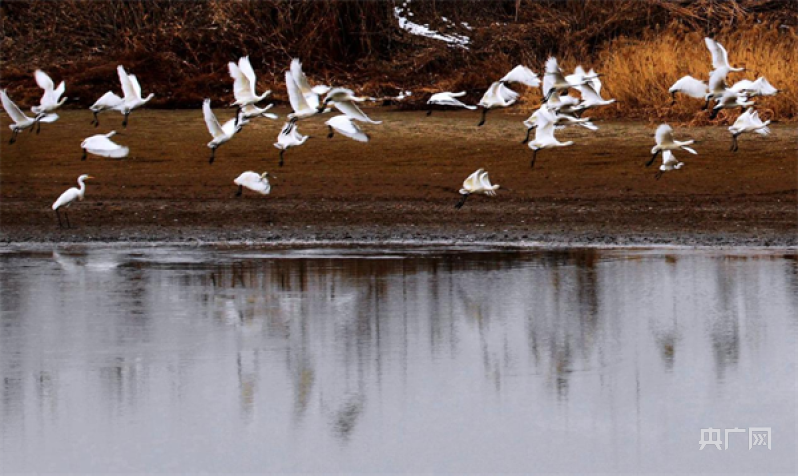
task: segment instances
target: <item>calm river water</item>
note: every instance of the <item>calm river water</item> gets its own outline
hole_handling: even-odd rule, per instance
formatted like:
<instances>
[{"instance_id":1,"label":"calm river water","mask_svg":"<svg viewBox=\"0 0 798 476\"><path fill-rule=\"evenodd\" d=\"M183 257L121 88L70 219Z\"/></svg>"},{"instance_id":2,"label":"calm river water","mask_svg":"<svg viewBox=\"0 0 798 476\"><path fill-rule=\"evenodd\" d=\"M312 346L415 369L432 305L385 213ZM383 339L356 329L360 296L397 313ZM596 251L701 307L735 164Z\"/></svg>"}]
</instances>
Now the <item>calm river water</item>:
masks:
<instances>
[{"instance_id":1,"label":"calm river water","mask_svg":"<svg viewBox=\"0 0 798 476\"><path fill-rule=\"evenodd\" d=\"M370 250L211 250L205 249L92 247L28 251L0 248L0 472L413 472L634 472L795 472L798 424L798 255L760 251L596 250L509 251L462 249L382 252ZM749 428L770 428L771 447L749 444ZM720 429L721 450L710 444L700 451L701 428Z\"/></svg>"}]
</instances>

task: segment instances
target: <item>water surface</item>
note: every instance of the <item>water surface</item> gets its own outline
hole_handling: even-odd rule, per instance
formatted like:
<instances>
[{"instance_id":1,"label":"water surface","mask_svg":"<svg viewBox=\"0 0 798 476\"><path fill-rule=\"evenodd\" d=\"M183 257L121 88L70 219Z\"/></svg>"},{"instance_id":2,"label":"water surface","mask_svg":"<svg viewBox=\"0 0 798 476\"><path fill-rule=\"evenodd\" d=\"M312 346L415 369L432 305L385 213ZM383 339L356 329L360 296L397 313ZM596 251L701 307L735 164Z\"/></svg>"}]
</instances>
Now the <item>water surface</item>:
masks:
<instances>
[{"instance_id":1,"label":"water surface","mask_svg":"<svg viewBox=\"0 0 798 476\"><path fill-rule=\"evenodd\" d=\"M798 335L798 267L795 254L743 251L543 250L539 251L455 250L376 251L370 250L230 250L96 247L0 252L0 472L204 471L209 472L632 472L795 472ZM748 446L748 434L731 434L728 450L699 449L700 429L772 427L772 449Z\"/></svg>"}]
</instances>

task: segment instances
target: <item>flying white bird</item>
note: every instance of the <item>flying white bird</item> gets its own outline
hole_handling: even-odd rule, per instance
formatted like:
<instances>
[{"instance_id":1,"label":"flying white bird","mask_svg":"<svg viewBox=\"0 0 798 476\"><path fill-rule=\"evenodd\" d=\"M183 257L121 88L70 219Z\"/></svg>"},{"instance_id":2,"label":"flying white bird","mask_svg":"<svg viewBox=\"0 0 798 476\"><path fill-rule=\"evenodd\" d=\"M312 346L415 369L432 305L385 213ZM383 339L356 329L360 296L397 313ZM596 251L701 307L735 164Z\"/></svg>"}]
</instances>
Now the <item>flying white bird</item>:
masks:
<instances>
[{"instance_id":1,"label":"flying white bird","mask_svg":"<svg viewBox=\"0 0 798 476\"><path fill-rule=\"evenodd\" d=\"M520 143L525 144L530 140L531 131L538 126L538 117L546 112L551 112L555 118L555 129L559 129L569 125L578 125L591 130L598 130L597 126L590 122L590 118L578 118L570 114L562 114L545 103L526 120L522 123L527 127L526 138Z\"/></svg>"},{"instance_id":2,"label":"flying white bird","mask_svg":"<svg viewBox=\"0 0 798 476\"><path fill-rule=\"evenodd\" d=\"M672 151L682 149L694 154L698 153L693 149L686 146L696 143L694 140L682 141L676 141L673 137L673 129L668 124L662 124L657 129L655 136L656 144L651 150L652 158L645 164L648 168L653 162L659 153L668 150Z\"/></svg>"},{"instance_id":3,"label":"flying white bird","mask_svg":"<svg viewBox=\"0 0 798 476\"><path fill-rule=\"evenodd\" d=\"M536 87L540 85L540 81L536 73L522 65L518 65L498 81L492 83L481 99L478 105L482 108L482 112L481 119L478 126L484 125L488 111L495 108L503 107L507 107L513 104L517 101L520 94L506 86L511 83L520 83L532 87Z\"/></svg>"},{"instance_id":4,"label":"flying white bird","mask_svg":"<svg viewBox=\"0 0 798 476\"><path fill-rule=\"evenodd\" d=\"M765 77L761 77L754 81L746 80L745 79L737 82L729 89L733 91L746 93L749 97L766 96L773 96L781 91L771 85Z\"/></svg>"},{"instance_id":5,"label":"flying white bird","mask_svg":"<svg viewBox=\"0 0 798 476\"><path fill-rule=\"evenodd\" d=\"M298 58L294 58L291 63L290 68L290 72L295 83L300 93L302 94L310 108L317 109L321 101L321 96L325 94L330 90L329 86L323 85L311 86L307 78L302 69L302 64Z\"/></svg>"},{"instance_id":6,"label":"flying white bird","mask_svg":"<svg viewBox=\"0 0 798 476\"><path fill-rule=\"evenodd\" d=\"M609 105L617 101L614 99L605 100L595 91L591 85L587 84L583 84L576 87L581 92L582 100L575 108L580 111L599 106Z\"/></svg>"},{"instance_id":7,"label":"flying white bird","mask_svg":"<svg viewBox=\"0 0 798 476\"><path fill-rule=\"evenodd\" d=\"M745 68L735 68L730 66L728 59L728 54L726 50L722 45L711 38L707 37L704 39L705 43L711 54L712 58L712 64L714 69L728 68L729 70L734 72L745 71Z\"/></svg>"},{"instance_id":8,"label":"flying white bird","mask_svg":"<svg viewBox=\"0 0 798 476\"><path fill-rule=\"evenodd\" d=\"M665 150L662 155L663 163L660 167L658 171L655 175L655 179L659 180L664 172L667 171L677 170L683 167L684 163L677 160L671 150Z\"/></svg>"},{"instance_id":9,"label":"flying white bird","mask_svg":"<svg viewBox=\"0 0 798 476\"><path fill-rule=\"evenodd\" d=\"M456 209L460 209L465 203L468 197L472 194L482 194L488 196L496 196L496 191L501 187L498 185L492 185L487 172L480 168L469 176L467 178L463 183L463 187L459 192L462 196L461 198L455 206Z\"/></svg>"},{"instance_id":10,"label":"flying white bird","mask_svg":"<svg viewBox=\"0 0 798 476\"><path fill-rule=\"evenodd\" d=\"M129 114L134 110L143 106L147 103L154 97L154 93L150 93L146 98L142 98L142 94L141 87L136 76L127 74L123 66L119 65L117 69L124 96L123 101L119 109L124 116L123 127L127 126Z\"/></svg>"},{"instance_id":11,"label":"flying white bird","mask_svg":"<svg viewBox=\"0 0 798 476\"><path fill-rule=\"evenodd\" d=\"M747 132L754 132L764 136L768 136L771 130L767 127L771 121L769 120L763 122L760 118L758 112L751 107L749 107L746 112L740 115L733 125L728 128L732 135L733 142L730 150L734 152L738 151L738 136Z\"/></svg>"},{"instance_id":12,"label":"flying white bird","mask_svg":"<svg viewBox=\"0 0 798 476\"><path fill-rule=\"evenodd\" d=\"M713 70L710 74L708 85L708 92L705 98L706 100L705 104L703 108L704 110L708 108L712 100L717 100L723 96L727 92L728 88L726 82L726 78L730 70L724 67Z\"/></svg>"},{"instance_id":13,"label":"flying white bird","mask_svg":"<svg viewBox=\"0 0 798 476\"><path fill-rule=\"evenodd\" d=\"M45 91L38 106L32 106L31 111L36 114L51 114L63 104L67 98L61 98L65 91L65 83L63 80L56 89L52 80L46 73L37 69L34 74L38 86ZM56 115L54 120L59 117Z\"/></svg>"},{"instance_id":14,"label":"flying white bird","mask_svg":"<svg viewBox=\"0 0 798 476\"><path fill-rule=\"evenodd\" d=\"M108 110L116 110L121 111L124 100L120 97L111 91L108 91L91 106L90 109L93 113L94 118L91 123L96 127L99 126L98 114Z\"/></svg>"},{"instance_id":15,"label":"flying white bird","mask_svg":"<svg viewBox=\"0 0 798 476\"><path fill-rule=\"evenodd\" d=\"M273 107L273 104L270 104L263 108L259 108L254 105L246 105L241 108L241 117L244 119L250 119L258 117L264 117L275 120L279 117L273 113L265 112Z\"/></svg>"},{"instance_id":16,"label":"flying white bird","mask_svg":"<svg viewBox=\"0 0 798 476\"><path fill-rule=\"evenodd\" d=\"M705 99L708 93L708 88L706 83L688 75L681 78L677 81L668 89L672 97L672 105L676 103L676 94L679 93L698 99Z\"/></svg>"},{"instance_id":17,"label":"flying white bird","mask_svg":"<svg viewBox=\"0 0 798 476\"><path fill-rule=\"evenodd\" d=\"M548 108L562 114L573 115L580 111L577 107L580 102L580 99L569 95L562 96L560 92L555 90L547 101L543 102L548 106Z\"/></svg>"},{"instance_id":18,"label":"flying white bird","mask_svg":"<svg viewBox=\"0 0 798 476\"><path fill-rule=\"evenodd\" d=\"M710 120L714 120L717 116L721 109L730 109L739 108L744 109L755 104L754 101L749 101L748 96L744 93L740 93L730 90L726 90L723 95L718 98L716 104L713 108L709 118Z\"/></svg>"},{"instance_id":19,"label":"flying white bird","mask_svg":"<svg viewBox=\"0 0 798 476\"><path fill-rule=\"evenodd\" d=\"M574 87L585 84L588 84L598 91L601 87L601 83L596 73L591 69L590 73L585 72L581 65L578 65L575 69L573 74L566 76L565 77L566 82L574 86Z\"/></svg>"},{"instance_id":20,"label":"flying white bird","mask_svg":"<svg viewBox=\"0 0 798 476\"><path fill-rule=\"evenodd\" d=\"M222 144L232 139L234 135L242 130L243 126L249 122L244 119L236 118L228 120L224 125L221 126L215 115L211 109L211 99L205 99L203 105L204 120L209 131L213 138L207 145L212 151L209 161L211 165L215 159L215 150ZM235 113L238 117L239 112Z\"/></svg>"},{"instance_id":21,"label":"flying white bird","mask_svg":"<svg viewBox=\"0 0 798 476\"><path fill-rule=\"evenodd\" d=\"M84 181L88 179L93 179L94 177L84 174L79 176L77 180L79 187L74 187L70 188L61 194L59 198L55 201L52 207L58 217L59 227L63 227L60 216L59 209L64 208L65 210L65 216L68 228L71 228L68 217L67 210L68 208L75 200L82 201L85 193L85 185Z\"/></svg>"},{"instance_id":22,"label":"flying white bird","mask_svg":"<svg viewBox=\"0 0 798 476\"><path fill-rule=\"evenodd\" d=\"M558 65L557 59L553 57L549 57L546 62L545 68L543 92L544 96L542 101L546 102L554 91L566 91L571 88L587 83L591 78L587 78L583 76L579 79L576 74L568 77L572 80L570 81L564 76Z\"/></svg>"},{"instance_id":23,"label":"flying white bird","mask_svg":"<svg viewBox=\"0 0 798 476\"><path fill-rule=\"evenodd\" d=\"M245 106L253 106L267 97L272 93L269 89L259 96L256 92L256 87L257 81L255 73L248 56L244 56L239 59L238 64L231 62L228 63L229 74L234 81L233 90L235 100L231 105L238 106L242 113ZM249 118L258 116L260 114L254 113L251 108ZM240 117L237 114L236 118ZM247 117L245 112L245 119Z\"/></svg>"},{"instance_id":24,"label":"flying white bird","mask_svg":"<svg viewBox=\"0 0 798 476\"><path fill-rule=\"evenodd\" d=\"M263 195L268 195L271 190L271 185L268 179L269 173L265 172L261 174L251 171L246 171L241 174L234 180L234 184L238 186L238 190L236 194L237 198L241 196L243 192L243 187Z\"/></svg>"},{"instance_id":25,"label":"flying white bird","mask_svg":"<svg viewBox=\"0 0 798 476\"><path fill-rule=\"evenodd\" d=\"M113 158L125 158L129 153L129 148L113 142L110 138L118 133L112 130L111 133L94 135L85 139L81 144L83 151L82 161L87 159L87 153L104 157Z\"/></svg>"},{"instance_id":26,"label":"flying white bird","mask_svg":"<svg viewBox=\"0 0 798 476\"><path fill-rule=\"evenodd\" d=\"M465 95L465 91L455 93L451 92L441 92L432 95L427 102L428 105L433 105L457 107L473 110L478 107L473 105L468 105L456 99ZM433 113L431 107L425 115L429 116Z\"/></svg>"},{"instance_id":27,"label":"flying white bird","mask_svg":"<svg viewBox=\"0 0 798 476\"><path fill-rule=\"evenodd\" d=\"M540 109L536 121L535 140L528 142L528 147L533 150L533 156L530 163L530 168L534 167L538 150L551 148L568 146L573 145L574 141L560 142L554 137L555 125L557 121L555 114L547 109Z\"/></svg>"},{"instance_id":28,"label":"flying white bird","mask_svg":"<svg viewBox=\"0 0 798 476\"><path fill-rule=\"evenodd\" d=\"M29 128L33 132L33 126L39 123L39 121L50 122L55 120L59 117L54 114L47 115L45 114L39 114L34 118L29 117L23 113L21 109L9 98L5 89L0 90L0 96L2 103L4 109L14 123L8 126L13 131L12 136L9 141L9 145L15 143L19 132Z\"/></svg>"},{"instance_id":29,"label":"flying white bird","mask_svg":"<svg viewBox=\"0 0 798 476\"><path fill-rule=\"evenodd\" d=\"M333 88L326 94L324 101L317 107L317 112L321 112L329 103L333 103L336 108L351 119L372 124L381 124L381 121L375 121L371 119L358 107L356 103L366 101L368 98L354 96L353 90L342 88Z\"/></svg>"},{"instance_id":30,"label":"flying white bird","mask_svg":"<svg viewBox=\"0 0 798 476\"><path fill-rule=\"evenodd\" d=\"M368 142L369 136L358 127L352 120L352 119L345 115L338 115L325 122L329 129L328 139L334 136L335 131L350 138L360 142Z\"/></svg>"},{"instance_id":31,"label":"flying white bird","mask_svg":"<svg viewBox=\"0 0 798 476\"><path fill-rule=\"evenodd\" d=\"M276 148L280 149L279 158L279 165L281 168L284 164L284 154L287 149L299 146L305 143L310 136L305 136L299 133L296 123L287 122L278 136L277 141L274 145Z\"/></svg>"}]
</instances>

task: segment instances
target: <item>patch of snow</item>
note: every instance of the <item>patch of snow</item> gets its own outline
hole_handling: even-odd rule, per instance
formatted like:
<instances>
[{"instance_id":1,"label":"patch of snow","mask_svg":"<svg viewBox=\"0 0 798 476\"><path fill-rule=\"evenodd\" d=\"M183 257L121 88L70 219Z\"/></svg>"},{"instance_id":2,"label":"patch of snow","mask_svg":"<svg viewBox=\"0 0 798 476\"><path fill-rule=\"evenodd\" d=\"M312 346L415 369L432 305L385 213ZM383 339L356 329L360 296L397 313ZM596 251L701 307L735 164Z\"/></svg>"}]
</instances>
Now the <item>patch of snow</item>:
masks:
<instances>
[{"instance_id":1,"label":"patch of snow","mask_svg":"<svg viewBox=\"0 0 798 476\"><path fill-rule=\"evenodd\" d=\"M442 34L429 29L428 25L422 25L412 22L402 15L402 9L396 6L394 10L394 16L398 19L399 27L413 35L436 39L450 44L448 45L468 49L467 45L469 44L470 38L464 35L452 34ZM412 12L408 12L408 16L413 16Z\"/></svg>"}]
</instances>

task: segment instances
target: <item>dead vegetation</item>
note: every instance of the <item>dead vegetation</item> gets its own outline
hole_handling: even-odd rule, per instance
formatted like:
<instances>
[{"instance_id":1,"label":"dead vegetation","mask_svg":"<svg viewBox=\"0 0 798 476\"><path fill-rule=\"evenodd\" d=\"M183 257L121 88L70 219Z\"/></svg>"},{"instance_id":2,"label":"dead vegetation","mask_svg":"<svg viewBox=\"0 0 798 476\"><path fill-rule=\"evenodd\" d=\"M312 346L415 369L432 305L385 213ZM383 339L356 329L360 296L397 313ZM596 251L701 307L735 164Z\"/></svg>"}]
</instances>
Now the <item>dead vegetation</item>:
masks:
<instances>
[{"instance_id":1,"label":"dead vegetation","mask_svg":"<svg viewBox=\"0 0 798 476\"><path fill-rule=\"evenodd\" d=\"M415 20L447 32L444 16L471 38L470 50L452 48L439 41L413 36L399 29L392 9L402 2L359 0L278 1L258 0L192 2L168 0L138 1L32 0L0 3L2 26L1 81L23 105L31 103L40 95L30 73L39 66L56 78L68 80L68 96L84 107L108 89L118 89L114 67L121 62L141 78L145 92L156 91L155 107L198 107L205 96L225 102L232 96L225 63L247 53L259 75L260 87L273 89L278 100L285 98L281 77L291 58L298 55L306 63L306 71L314 80L340 85L357 85L360 92L377 96L394 95L402 88L416 92L407 107L416 107L427 98L425 93L444 89L469 91L469 100L476 101L490 82L520 62L540 72L547 55L560 56L563 67L570 68L579 63L603 72L606 93L620 102L599 112L602 117L641 117L701 122L707 118L689 97L671 108L667 87L686 73L706 80L711 62L701 39L710 34L726 45L733 63L745 65L749 71L732 76L732 80L763 75L783 91L779 97L760 101L768 116L781 120L798 118L798 91L794 82L798 74L797 0L678 1L594 0L539 1L521 0L459 2L428 0L411 2ZM540 92L529 91L524 98L528 108L537 104ZM461 22L467 22L474 30L465 30Z\"/></svg>"}]
</instances>

